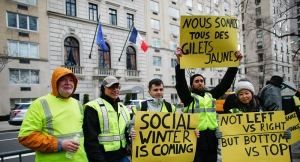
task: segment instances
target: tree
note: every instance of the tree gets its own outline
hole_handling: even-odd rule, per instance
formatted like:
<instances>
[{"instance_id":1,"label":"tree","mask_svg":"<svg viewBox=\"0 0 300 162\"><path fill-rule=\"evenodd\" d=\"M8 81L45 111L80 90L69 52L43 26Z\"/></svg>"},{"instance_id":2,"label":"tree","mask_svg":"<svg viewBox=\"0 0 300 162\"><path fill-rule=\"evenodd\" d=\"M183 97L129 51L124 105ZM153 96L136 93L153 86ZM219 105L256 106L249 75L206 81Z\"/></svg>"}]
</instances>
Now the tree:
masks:
<instances>
[{"instance_id":1,"label":"tree","mask_svg":"<svg viewBox=\"0 0 300 162\"><path fill-rule=\"evenodd\" d=\"M7 64L13 60L14 58L10 56L9 56L8 52L8 48L6 47L5 46L2 53L0 53L0 74L1 72L5 67L6 65Z\"/></svg>"}]
</instances>

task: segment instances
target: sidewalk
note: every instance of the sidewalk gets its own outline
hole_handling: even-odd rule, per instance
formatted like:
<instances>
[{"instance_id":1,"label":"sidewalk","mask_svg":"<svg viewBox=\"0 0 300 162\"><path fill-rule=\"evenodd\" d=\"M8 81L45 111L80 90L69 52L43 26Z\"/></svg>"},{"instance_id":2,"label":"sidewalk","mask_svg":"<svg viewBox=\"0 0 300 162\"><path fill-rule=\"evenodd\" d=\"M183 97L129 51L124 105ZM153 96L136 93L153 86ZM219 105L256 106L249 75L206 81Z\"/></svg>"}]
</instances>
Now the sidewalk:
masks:
<instances>
[{"instance_id":1,"label":"sidewalk","mask_svg":"<svg viewBox=\"0 0 300 162\"><path fill-rule=\"evenodd\" d=\"M9 131L18 131L20 128L20 126L15 126L9 125L8 121L0 121L0 132Z\"/></svg>"}]
</instances>

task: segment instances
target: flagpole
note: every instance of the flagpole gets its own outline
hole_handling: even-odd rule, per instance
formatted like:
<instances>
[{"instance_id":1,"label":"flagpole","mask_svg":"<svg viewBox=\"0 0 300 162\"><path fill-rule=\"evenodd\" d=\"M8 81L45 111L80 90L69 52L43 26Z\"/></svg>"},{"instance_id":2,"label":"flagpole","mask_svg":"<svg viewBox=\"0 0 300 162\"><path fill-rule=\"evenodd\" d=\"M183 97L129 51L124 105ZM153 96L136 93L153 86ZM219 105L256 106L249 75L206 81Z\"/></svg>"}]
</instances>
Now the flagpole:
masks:
<instances>
[{"instance_id":1,"label":"flagpole","mask_svg":"<svg viewBox=\"0 0 300 162\"><path fill-rule=\"evenodd\" d=\"M129 36L131 32L134 25L134 20L133 23L131 27L127 37L124 45L122 51L118 60L119 60L119 63L121 58L121 57L127 42Z\"/></svg>"},{"instance_id":2,"label":"flagpole","mask_svg":"<svg viewBox=\"0 0 300 162\"><path fill-rule=\"evenodd\" d=\"M90 52L89 57L91 60L91 55L92 51L95 38L98 26L100 18L100 14L98 18L98 19L97 23L98 22L96 27L93 41Z\"/></svg>"}]
</instances>

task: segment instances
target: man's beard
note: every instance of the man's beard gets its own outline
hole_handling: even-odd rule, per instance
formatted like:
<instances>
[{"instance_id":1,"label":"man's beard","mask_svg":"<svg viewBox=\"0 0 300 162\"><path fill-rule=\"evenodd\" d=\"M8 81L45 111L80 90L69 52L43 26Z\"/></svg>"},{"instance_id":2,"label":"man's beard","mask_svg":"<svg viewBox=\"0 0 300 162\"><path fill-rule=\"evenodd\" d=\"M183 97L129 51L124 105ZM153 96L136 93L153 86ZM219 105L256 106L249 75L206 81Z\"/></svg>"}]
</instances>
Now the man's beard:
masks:
<instances>
[{"instance_id":1,"label":"man's beard","mask_svg":"<svg viewBox=\"0 0 300 162\"><path fill-rule=\"evenodd\" d=\"M203 87L201 88L192 88L192 92L196 93L197 94L203 93L204 92L204 88Z\"/></svg>"}]
</instances>

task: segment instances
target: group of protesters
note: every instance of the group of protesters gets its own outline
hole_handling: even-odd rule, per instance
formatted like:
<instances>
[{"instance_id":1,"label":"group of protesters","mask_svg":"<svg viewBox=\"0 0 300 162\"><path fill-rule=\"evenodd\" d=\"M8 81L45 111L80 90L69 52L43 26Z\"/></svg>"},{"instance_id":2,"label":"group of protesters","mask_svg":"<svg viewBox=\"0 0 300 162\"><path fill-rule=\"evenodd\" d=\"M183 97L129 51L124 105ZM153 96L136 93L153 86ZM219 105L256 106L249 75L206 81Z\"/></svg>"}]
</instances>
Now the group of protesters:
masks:
<instances>
[{"instance_id":1,"label":"group of protesters","mask_svg":"<svg viewBox=\"0 0 300 162\"><path fill-rule=\"evenodd\" d=\"M132 142L130 136L134 139L138 133L134 128L135 122L134 115L132 120L127 108L120 101L119 95L121 86L119 80L113 76L108 76L104 78L100 89L101 93L100 97L83 105L78 101L71 97L76 90L78 81L76 76L69 69L63 68L56 68L53 73L51 82L52 86L52 92L35 100L31 105L27 112L21 127L18 139L21 144L35 151L36 151L36 161L62 161L119 162L129 162L127 156L131 149ZM214 88L210 90L205 89L204 77L200 74L196 74L191 77L188 85L185 76L185 69L180 69L180 59L182 56L182 49L178 47L175 53L178 60L178 64L175 68L176 78L176 89L179 96L184 105L184 113L193 113L198 114L198 127L195 131L195 135L197 139L196 151L194 159L195 162L217 162L218 139L223 135L218 128L217 115L215 107L215 100L223 95L230 87L238 71L238 67L229 67L221 82ZM283 103L287 103L280 94L282 78L278 76L273 76L267 83L267 84L256 96L254 88L250 81L246 79L238 81L235 89L235 93L227 98L224 105L224 109L226 113L254 112L283 110L288 106L282 106ZM164 83L159 79L154 79L149 82L148 88L149 98L132 109L134 113L138 111L165 112L175 113L175 107L163 98L164 90ZM289 111L299 110L291 100L289 100ZM238 50L234 55L240 60L244 57ZM66 156L66 152L76 153L70 160ZM80 137L78 141L73 138L77 135ZM300 97L300 93L298 90L295 96Z\"/></svg>"}]
</instances>

